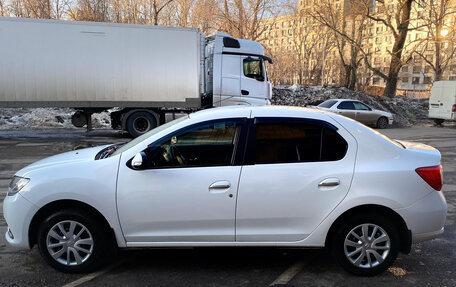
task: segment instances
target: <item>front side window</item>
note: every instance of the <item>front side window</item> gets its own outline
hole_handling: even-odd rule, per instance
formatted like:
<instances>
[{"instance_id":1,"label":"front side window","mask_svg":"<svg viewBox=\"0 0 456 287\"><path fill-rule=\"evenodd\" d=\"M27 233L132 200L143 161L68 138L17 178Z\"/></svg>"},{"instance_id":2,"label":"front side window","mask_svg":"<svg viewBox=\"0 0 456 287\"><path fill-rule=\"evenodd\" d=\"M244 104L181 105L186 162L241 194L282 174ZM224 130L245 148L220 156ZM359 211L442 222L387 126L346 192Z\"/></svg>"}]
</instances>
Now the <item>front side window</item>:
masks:
<instances>
[{"instance_id":1,"label":"front side window","mask_svg":"<svg viewBox=\"0 0 456 287\"><path fill-rule=\"evenodd\" d=\"M367 110L367 111L371 110L368 106L360 102L353 102L353 104L356 110Z\"/></svg>"},{"instance_id":2,"label":"front side window","mask_svg":"<svg viewBox=\"0 0 456 287\"><path fill-rule=\"evenodd\" d=\"M260 59L256 59L248 57L249 58L244 59L243 62L243 70L244 76L251 78L253 78L259 80L264 80L263 73L262 65L262 61Z\"/></svg>"},{"instance_id":3,"label":"front side window","mask_svg":"<svg viewBox=\"0 0 456 287\"><path fill-rule=\"evenodd\" d=\"M145 151L148 161L147 168L174 167L218 166L231 165L234 153L236 142L239 136L241 120L227 120L225 121L215 121L204 123L169 136L152 145Z\"/></svg>"},{"instance_id":4,"label":"front side window","mask_svg":"<svg viewBox=\"0 0 456 287\"><path fill-rule=\"evenodd\" d=\"M349 101L343 101L345 102L341 102L337 107L338 109L347 110L352 110L356 109L354 107L353 102Z\"/></svg>"},{"instance_id":5,"label":"front side window","mask_svg":"<svg viewBox=\"0 0 456 287\"><path fill-rule=\"evenodd\" d=\"M298 123L265 123L256 125L255 158L254 163L259 164L287 163L306 162L333 161L342 159L345 155L347 148L347 142L335 131L329 128L314 124Z\"/></svg>"}]
</instances>

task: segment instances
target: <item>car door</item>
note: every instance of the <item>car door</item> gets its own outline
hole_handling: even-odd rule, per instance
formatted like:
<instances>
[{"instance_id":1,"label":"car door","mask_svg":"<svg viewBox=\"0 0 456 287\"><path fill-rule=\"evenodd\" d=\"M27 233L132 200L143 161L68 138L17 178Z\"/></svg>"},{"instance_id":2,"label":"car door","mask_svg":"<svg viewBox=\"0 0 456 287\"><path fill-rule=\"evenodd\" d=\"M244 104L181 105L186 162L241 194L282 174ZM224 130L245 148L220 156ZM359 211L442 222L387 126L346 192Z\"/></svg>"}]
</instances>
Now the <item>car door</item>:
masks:
<instances>
[{"instance_id":1,"label":"car door","mask_svg":"<svg viewBox=\"0 0 456 287\"><path fill-rule=\"evenodd\" d=\"M214 99L214 106L221 106L234 105L238 104L241 100L241 81L240 76L241 70L240 55L222 54L222 60L221 91L221 95L220 99Z\"/></svg>"},{"instance_id":2,"label":"car door","mask_svg":"<svg viewBox=\"0 0 456 287\"><path fill-rule=\"evenodd\" d=\"M324 120L304 119L265 118L256 117L253 132L249 134L248 164L243 166L239 185L236 221L236 240L240 242L288 242L304 240L319 225L342 200L348 192L353 175L356 150L356 141L346 130Z\"/></svg>"},{"instance_id":3,"label":"car door","mask_svg":"<svg viewBox=\"0 0 456 287\"><path fill-rule=\"evenodd\" d=\"M259 57L255 56L241 56L242 71L241 72L241 94L243 101L247 101L256 105L265 105L267 97L266 93L268 92L268 83L266 77L263 60Z\"/></svg>"},{"instance_id":4,"label":"car door","mask_svg":"<svg viewBox=\"0 0 456 287\"><path fill-rule=\"evenodd\" d=\"M378 117L379 119L379 115L372 111L372 109L368 106L363 103L355 101L353 103L356 111L356 115L355 119L360 122L366 124L376 124Z\"/></svg>"},{"instance_id":5,"label":"car door","mask_svg":"<svg viewBox=\"0 0 456 287\"><path fill-rule=\"evenodd\" d=\"M235 238L235 212L236 194L241 167L235 164L236 156L240 156L238 146L241 142L246 118L235 118L209 121L192 125L167 135L151 144L141 152L146 159L140 169L134 169L131 165L131 154L124 164L120 164L118 177L117 198L118 212L122 230L128 246L143 246L155 242L233 242Z\"/></svg>"},{"instance_id":6,"label":"car door","mask_svg":"<svg viewBox=\"0 0 456 287\"><path fill-rule=\"evenodd\" d=\"M342 101L337 105L336 110L337 113L353 119L356 119L356 111L352 101Z\"/></svg>"}]
</instances>

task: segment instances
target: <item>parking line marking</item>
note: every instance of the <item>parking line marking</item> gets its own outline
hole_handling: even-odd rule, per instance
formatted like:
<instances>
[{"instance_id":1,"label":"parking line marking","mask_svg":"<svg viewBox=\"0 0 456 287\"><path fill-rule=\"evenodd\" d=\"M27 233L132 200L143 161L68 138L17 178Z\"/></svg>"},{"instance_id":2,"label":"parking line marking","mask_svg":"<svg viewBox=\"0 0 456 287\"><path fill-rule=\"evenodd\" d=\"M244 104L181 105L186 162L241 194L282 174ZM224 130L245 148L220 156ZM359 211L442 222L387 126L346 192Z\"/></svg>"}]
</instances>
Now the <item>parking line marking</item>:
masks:
<instances>
[{"instance_id":1,"label":"parking line marking","mask_svg":"<svg viewBox=\"0 0 456 287\"><path fill-rule=\"evenodd\" d=\"M109 272L110 271L121 264L122 262L123 264L123 260L113 264L106 268L97 272L94 272L86 275L76 280L66 284L61 287L74 287L79 286L92 280L97 277Z\"/></svg>"},{"instance_id":2,"label":"parking line marking","mask_svg":"<svg viewBox=\"0 0 456 287\"><path fill-rule=\"evenodd\" d=\"M297 262L291 266L286 270L269 285L270 286L279 285L283 285L287 284L299 273L308 265L315 256L311 256L311 257L304 259L301 260Z\"/></svg>"}]
</instances>

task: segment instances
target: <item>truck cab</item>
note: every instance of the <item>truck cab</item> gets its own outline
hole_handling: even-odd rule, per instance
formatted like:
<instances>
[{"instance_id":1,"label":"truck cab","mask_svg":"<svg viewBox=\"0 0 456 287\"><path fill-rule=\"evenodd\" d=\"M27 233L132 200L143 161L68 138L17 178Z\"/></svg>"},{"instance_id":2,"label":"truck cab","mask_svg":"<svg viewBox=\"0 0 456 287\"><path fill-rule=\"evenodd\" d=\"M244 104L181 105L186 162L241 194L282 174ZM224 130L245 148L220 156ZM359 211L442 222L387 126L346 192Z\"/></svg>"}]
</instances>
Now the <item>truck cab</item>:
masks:
<instances>
[{"instance_id":1,"label":"truck cab","mask_svg":"<svg viewBox=\"0 0 456 287\"><path fill-rule=\"evenodd\" d=\"M272 94L272 87L267 76L266 62L272 63L272 60L264 55L264 49L260 43L253 41L241 39L236 39L225 33L219 32L216 34L206 38L205 64L206 94L212 94L212 105L216 107L234 105L269 105Z\"/></svg>"}]
</instances>

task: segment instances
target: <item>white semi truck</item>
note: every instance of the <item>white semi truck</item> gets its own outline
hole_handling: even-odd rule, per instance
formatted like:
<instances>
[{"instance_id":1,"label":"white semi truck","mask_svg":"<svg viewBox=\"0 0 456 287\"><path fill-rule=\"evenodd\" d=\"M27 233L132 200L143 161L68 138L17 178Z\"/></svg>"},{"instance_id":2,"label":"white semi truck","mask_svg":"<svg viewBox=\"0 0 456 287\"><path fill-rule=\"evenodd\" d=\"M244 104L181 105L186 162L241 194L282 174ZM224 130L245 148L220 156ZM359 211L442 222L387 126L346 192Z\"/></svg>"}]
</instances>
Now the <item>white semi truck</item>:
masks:
<instances>
[{"instance_id":1,"label":"white semi truck","mask_svg":"<svg viewBox=\"0 0 456 287\"><path fill-rule=\"evenodd\" d=\"M272 63L271 59L265 56L263 48L258 42L234 38L221 32L206 38L198 29L124 24L46 20L0 17L0 107L68 107L77 109L71 120L75 126L91 128L91 115L115 107L121 108L111 114L112 128L126 130L133 136L138 136L164 122L166 113L189 112L206 108L233 105L269 105L273 90L267 78L265 62Z\"/></svg>"}]
</instances>

